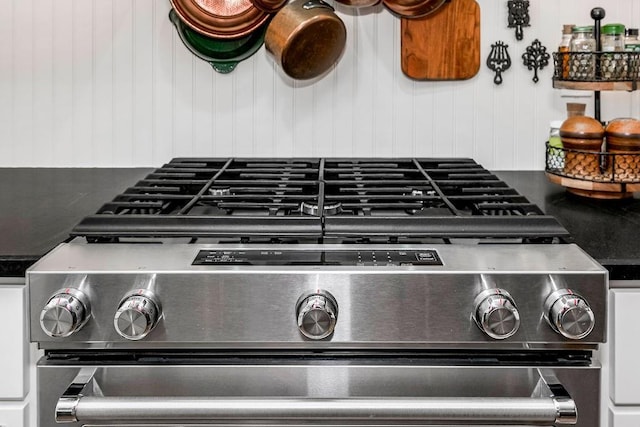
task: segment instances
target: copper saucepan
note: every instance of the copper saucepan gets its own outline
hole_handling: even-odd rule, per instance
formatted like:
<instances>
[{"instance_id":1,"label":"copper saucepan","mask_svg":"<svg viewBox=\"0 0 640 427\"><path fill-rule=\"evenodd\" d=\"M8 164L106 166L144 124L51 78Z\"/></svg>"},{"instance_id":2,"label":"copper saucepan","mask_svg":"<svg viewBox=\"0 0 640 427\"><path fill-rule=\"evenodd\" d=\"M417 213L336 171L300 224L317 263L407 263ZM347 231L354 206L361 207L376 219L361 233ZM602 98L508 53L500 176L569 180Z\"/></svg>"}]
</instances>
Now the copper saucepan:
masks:
<instances>
[{"instance_id":1,"label":"copper saucepan","mask_svg":"<svg viewBox=\"0 0 640 427\"><path fill-rule=\"evenodd\" d=\"M342 20L334 13L334 9L329 5L321 0L293 0L278 12L268 26L265 38L265 47L287 75L295 79L309 79L319 76L328 70L337 62L343 51L346 43L346 28Z\"/></svg>"},{"instance_id":2,"label":"copper saucepan","mask_svg":"<svg viewBox=\"0 0 640 427\"><path fill-rule=\"evenodd\" d=\"M235 39L247 36L266 22L270 14L256 7L251 0L170 0L175 11L184 23L197 32L206 36L221 39Z\"/></svg>"},{"instance_id":3,"label":"copper saucepan","mask_svg":"<svg viewBox=\"0 0 640 427\"><path fill-rule=\"evenodd\" d=\"M435 12L446 3L450 1L456 1L454 0L382 0L384 5L393 13L401 17L408 18L416 18L425 16Z\"/></svg>"}]
</instances>

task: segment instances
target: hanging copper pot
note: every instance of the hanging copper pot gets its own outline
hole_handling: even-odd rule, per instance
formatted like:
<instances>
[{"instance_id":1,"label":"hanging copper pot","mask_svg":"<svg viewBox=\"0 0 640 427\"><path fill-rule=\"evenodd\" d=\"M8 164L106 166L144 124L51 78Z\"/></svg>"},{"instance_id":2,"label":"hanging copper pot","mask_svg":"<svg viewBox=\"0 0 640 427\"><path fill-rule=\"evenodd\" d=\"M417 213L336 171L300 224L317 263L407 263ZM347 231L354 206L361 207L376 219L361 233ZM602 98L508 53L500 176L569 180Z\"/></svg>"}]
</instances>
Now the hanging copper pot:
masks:
<instances>
[{"instance_id":1,"label":"hanging copper pot","mask_svg":"<svg viewBox=\"0 0 640 427\"><path fill-rule=\"evenodd\" d=\"M258 28L269 19L270 14L256 7L251 0L170 0L175 11L184 23L197 32L206 36L221 39L235 39L245 37Z\"/></svg>"},{"instance_id":2,"label":"hanging copper pot","mask_svg":"<svg viewBox=\"0 0 640 427\"><path fill-rule=\"evenodd\" d=\"M454 0L382 0L384 5L393 13L401 17L408 18L416 18L426 16L435 12L446 3Z\"/></svg>"},{"instance_id":3,"label":"hanging copper pot","mask_svg":"<svg viewBox=\"0 0 640 427\"><path fill-rule=\"evenodd\" d=\"M269 25L265 37L265 47L287 75L295 79L309 79L319 76L328 70L337 62L343 51L346 43L346 27L340 18L334 13L334 9L329 5L321 0L294 0L278 12Z\"/></svg>"}]
</instances>

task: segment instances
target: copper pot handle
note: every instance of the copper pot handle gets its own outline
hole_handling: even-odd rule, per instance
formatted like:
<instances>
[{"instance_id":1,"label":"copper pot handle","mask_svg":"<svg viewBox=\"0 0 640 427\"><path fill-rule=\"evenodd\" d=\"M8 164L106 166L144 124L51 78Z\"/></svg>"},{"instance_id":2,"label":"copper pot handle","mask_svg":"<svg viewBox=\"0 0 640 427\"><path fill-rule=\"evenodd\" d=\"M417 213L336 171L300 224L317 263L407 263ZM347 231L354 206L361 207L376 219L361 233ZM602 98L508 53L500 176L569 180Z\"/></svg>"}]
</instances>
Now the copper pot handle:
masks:
<instances>
[{"instance_id":1,"label":"copper pot handle","mask_svg":"<svg viewBox=\"0 0 640 427\"><path fill-rule=\"evenodd\" d=\"M321 0L309 0L302 5L302 8L306 10L311 10L317 8L321 8L328 9L332 11L336 11L335 10L332 6L325 2Z\"/></svg>"}]
</instances>

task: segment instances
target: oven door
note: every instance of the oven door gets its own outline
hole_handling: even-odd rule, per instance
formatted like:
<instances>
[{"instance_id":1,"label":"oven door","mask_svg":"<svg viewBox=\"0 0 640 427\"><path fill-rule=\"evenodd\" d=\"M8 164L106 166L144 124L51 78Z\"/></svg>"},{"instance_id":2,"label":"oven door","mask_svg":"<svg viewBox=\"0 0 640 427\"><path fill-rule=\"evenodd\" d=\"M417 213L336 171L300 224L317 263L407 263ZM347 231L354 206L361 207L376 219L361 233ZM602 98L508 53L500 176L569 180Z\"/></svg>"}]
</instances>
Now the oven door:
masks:
<instances>
[{"instance_id":1,"label":"oven door","mask_svg":"<svg viewBox=\"0 0 640 427\"><path fill-rule=\"evenodd\" d=\"M554 426L568 424L583 427L597 427L599 418L600 367L590 361L578 363L501 363L486 357L464 357L340 358L302 357L247 359L239 358L157 357L137 358L136 363L119 359L43 358L38 365L40 427L59 426L61 422L71 426L226 426L238 424L256 426L345 426L418 425L441 426L507 425L512 426Z\"/></svg>"}]
</instances>

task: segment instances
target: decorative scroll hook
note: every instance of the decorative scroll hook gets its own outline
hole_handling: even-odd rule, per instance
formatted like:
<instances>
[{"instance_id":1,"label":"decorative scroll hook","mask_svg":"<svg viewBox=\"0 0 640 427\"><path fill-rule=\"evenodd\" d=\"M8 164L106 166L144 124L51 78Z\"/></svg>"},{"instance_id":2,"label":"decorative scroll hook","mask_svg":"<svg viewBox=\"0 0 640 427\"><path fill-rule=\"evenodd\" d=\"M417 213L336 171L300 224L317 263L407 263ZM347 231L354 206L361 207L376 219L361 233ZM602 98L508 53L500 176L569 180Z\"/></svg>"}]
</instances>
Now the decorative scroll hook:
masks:
<instances>
[{"instance_id":1,"label":"decorative scroll hook","mask_svg":"<svg viewBox=\"0 0 640 427\"><path fill-rule=\"evenodd\" d=\"M507 49L508 45L501 41L497 41L496 43L491 45L491 50L486 62L489 69L495 72L494 83L499 86L503 82L502 73L511 67L511 59Z\"/></svg>"},{"instance_id":2,"label":"decorative scroll hook","mask_svg":"<svg viewBox=\"0 0 640 427\"><path fill-rule=\"evenodd\" d=\"M524 65L527 66L528 70L534 70L534 75L533 80L535 84L539 81L538 74L538 70L543 68L549 64L550 55L546 51L546 47L542 46L541 42L536 38L531 45L527 47L525 52L522 56Z\"/></svg>"},{"instance_id":3,"label":"decorative scroll hook","mask_svg":"<svg viewBox=\"0 0 640 427\"><path fill-rule=\"evenodd\" d=\"M529 27L530 18L529 15L529 0L508 0L508 28L515 28L516 30L515 34L518 41L523 40L523 27Z\"/></svg>"}]
</instances>

